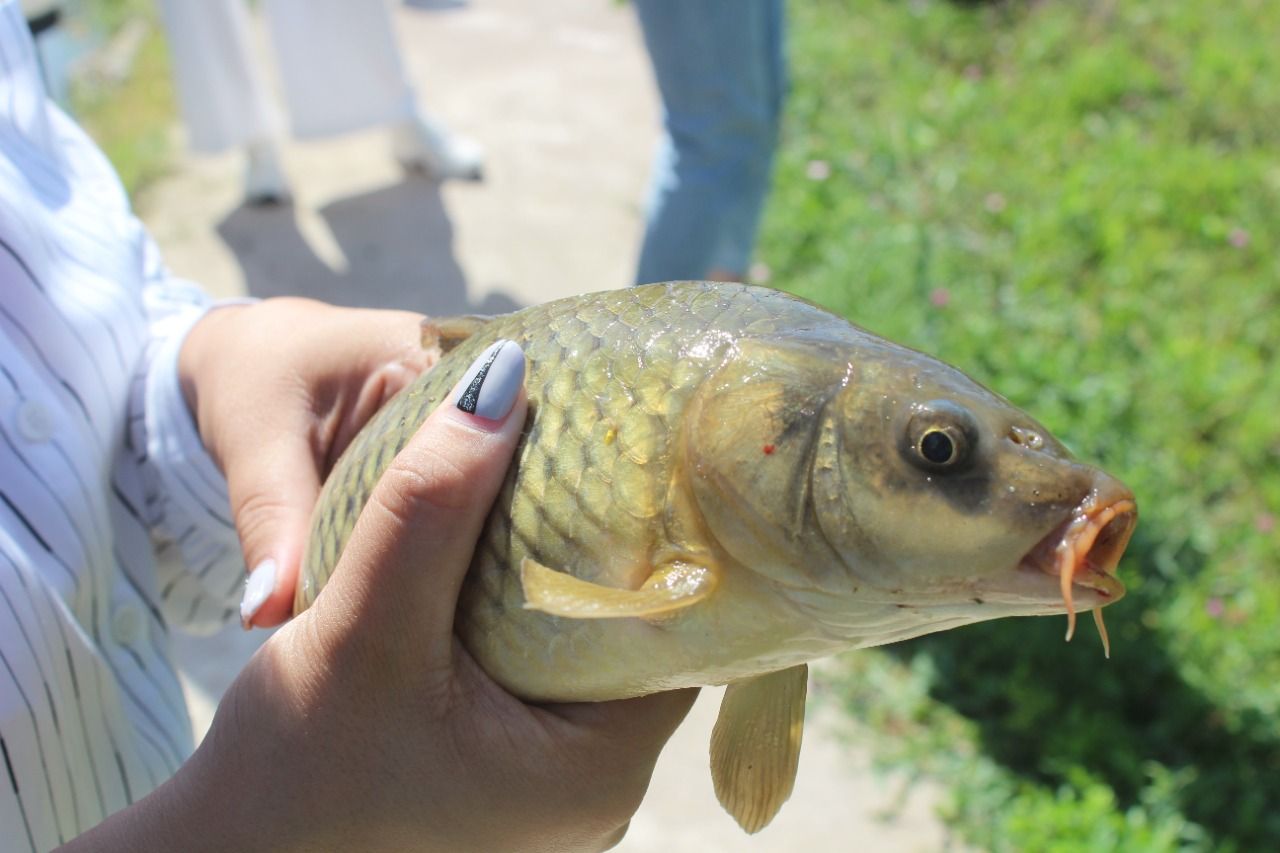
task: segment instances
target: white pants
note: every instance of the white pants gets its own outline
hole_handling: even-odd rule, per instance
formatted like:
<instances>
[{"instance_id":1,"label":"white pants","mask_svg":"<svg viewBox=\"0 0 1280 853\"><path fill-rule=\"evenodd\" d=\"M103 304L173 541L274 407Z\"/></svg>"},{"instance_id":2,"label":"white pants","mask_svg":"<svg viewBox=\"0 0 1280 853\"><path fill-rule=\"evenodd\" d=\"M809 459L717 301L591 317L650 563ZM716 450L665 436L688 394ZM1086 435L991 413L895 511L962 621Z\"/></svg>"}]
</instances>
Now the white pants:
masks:
<instances>
[{"instance_id":1,"label":"white pants","mask_svg":"<svg viewBox=\"0 0 1280 853\"><path fill-rule=\"evenodd\" d=\"M407 79L395 39L388 0L265 0L264 7L288 114L290 133L299 138L328 136L407 119L414 114L414 92ZM251 50L246 0L157 0L168 33L175 84L191 147L200 152L215 152L278 136L282 126L264 75Z\"/></svg>"}]
</instances>

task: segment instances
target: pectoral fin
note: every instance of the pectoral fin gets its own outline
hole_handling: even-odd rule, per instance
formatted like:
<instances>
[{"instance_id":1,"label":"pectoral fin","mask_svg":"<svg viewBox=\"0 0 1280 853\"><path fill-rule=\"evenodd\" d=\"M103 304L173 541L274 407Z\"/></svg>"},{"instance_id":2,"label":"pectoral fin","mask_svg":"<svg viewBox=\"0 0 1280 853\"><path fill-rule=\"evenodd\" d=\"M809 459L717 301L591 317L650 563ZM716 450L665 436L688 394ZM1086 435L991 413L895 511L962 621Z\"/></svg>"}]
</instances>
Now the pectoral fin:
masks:
<instances>
[{"instance_id":1,"label":"pectoral fin","mask_svg":"<svg viewBox=\"0 0 1280 853\"><path fill-rule=\"evenodd\" d=\"M462 315L449 317L426 317L421 322L421 344L424 349L432 349L438 346L442 354L446 353L491 322L492 317L481 315Z\"/></svg>"},{"instance_id":2,"label":"pectoral fin","mask_svg":"<svg viewBox=\"0 0 1280 853\"><path fill-rule=\"evenodd\" d=\"M640 589L631 590L602 586L544 566L525 557L521 564L521 579L526 600L525 608L569 618L589 619L661 616L694 604L706 597L715 586L715 574L707 567L684 562L672 562L654 571Z\"/></svg>"},{"instance_id":3,"label":"pectoral fin","mask_svg":"<svg viewBox=\"0 0 1280 853\"><path fill-rule=\"evenodd\" d=\"M807 664L729 684L725 694L711 740L711 767L715 791L722 805L748 834L758 832L772 820L793 791L802 737L808 673Z\"/></svg>"}]
</instances>

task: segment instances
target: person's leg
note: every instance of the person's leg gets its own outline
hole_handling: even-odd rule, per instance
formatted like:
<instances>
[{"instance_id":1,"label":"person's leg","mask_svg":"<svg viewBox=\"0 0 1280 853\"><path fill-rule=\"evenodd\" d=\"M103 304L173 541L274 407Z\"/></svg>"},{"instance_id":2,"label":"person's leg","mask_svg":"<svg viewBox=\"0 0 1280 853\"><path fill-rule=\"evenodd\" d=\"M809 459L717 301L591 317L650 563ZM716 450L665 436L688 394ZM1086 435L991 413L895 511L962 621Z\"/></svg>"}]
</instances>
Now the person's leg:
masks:
<instances>
[{"instance_id":1,"label":"person's leg","mask_svg":"<svg viewBox=\"0 0 1280 853\"><path fill-rule=\"evenodd\" d=\"M438 177L479 177L483 157L477 145L451 133L417 106L416 94L408 78L394 31L390 6L383 0L267 0L265 7L294 135L303 138L324 137L372 127L389 126L394 130L396 155L406 167L422 169Z\"/></svg>"},{"instance_id":2,"label":"person's leg","mask_svg":"<svg viewBox=\"0 0 1280 853\"><path fill-rule=\"evenodd\" d=\"M387 4L381 0L265 0L264 9L293 135L300 138L325 137L406 120L413 113L414 93L405 73Z\"/></svg>"},{"instance_id":3,"label":"person's leg","mask_svg":"<svg viewBox=\"0 0 1280 853\"><path fill-rule=\"evenodd\" d=\"M748 265L762 206L768 189L785 85L783 46L784 0L636 0L636 6L663 104L665 133L654 161L646 230L637 270L637 283L687 278L743 279Z\"/></svg>"},{"instance_id":4,"label":"person's leg","mask_svg":"<svg viewBox=\"0 0 1280 853\"><path fill-rule=\"evenodd\" d=\"M247 13L243 0L160 0L159 7L168 38L173 78L191 150L212 154L234 147L244 147L246 154L245 192L249 203L286 200L290 193L280 160L277 141L281 131L281 120L269 97L266 82L250 50Z\"/></svg>"},{"instance_id":5,"label":"person's leg","mask_svg":"<svg viewBox=\"0 0 1280 853\"><path fill-rule=\"evenodd\" d=\"M254 61L249 42L247 14L243 0L159 0L159 7L169 44L172 72L190 147L197 152L213 153L275 137L280 129L279 115L271 105L262 73Z\"/></svg>"}]
</instances>

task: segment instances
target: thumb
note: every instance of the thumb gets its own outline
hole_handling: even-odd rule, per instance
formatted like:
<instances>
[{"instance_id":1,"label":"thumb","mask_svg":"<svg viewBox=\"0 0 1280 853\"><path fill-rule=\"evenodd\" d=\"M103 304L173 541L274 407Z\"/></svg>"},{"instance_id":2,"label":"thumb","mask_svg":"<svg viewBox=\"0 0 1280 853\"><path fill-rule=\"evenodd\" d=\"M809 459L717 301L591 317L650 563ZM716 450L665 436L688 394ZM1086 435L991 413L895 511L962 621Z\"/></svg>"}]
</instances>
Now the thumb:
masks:
<instances>
[{"instance_id":1,"label":"thumb","mask_svg":"<svg viewBox=\"0 0 1280 853\"><path fill-rule=\"evenodd\" d=\"M415 637L415 654L425 649L431 664L450 666L453 618L461 586L488 513L502 483L523 426L527 406L523 390L525 356L517 343L500 339L478 357L455 388L386 469L360 515L330 581L311 609L350 618L350 625L367 619L378 626L381 637Z\"/></svg>"}]
</instances>

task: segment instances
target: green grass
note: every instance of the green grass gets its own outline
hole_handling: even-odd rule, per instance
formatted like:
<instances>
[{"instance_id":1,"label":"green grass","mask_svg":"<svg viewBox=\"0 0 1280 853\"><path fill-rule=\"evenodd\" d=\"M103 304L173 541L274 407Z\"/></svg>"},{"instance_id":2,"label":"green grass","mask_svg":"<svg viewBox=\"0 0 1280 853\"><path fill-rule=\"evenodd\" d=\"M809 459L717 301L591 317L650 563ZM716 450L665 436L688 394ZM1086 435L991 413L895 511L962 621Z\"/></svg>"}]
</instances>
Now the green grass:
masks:
<instances>
[{"instance_id":1,"label":"green grass","mask_svg":"<svg viewBox=\"0 0 1280 853\"><path fill-rule=\"evenodd\" d=\"M152 25L125 81L108 84L88 78L72 82L72 105L77 119L113 163L125 188L133 199L150 184L167 173L173 156L173 133L177 111L171 80L167 46L153 4L147 0L87 0L82 11L87 21L97 32L112 33L131 17L142 17Z\"/></svg>"},{"instance_id":2,"label":"green grass","mask_svg":"<svg viewBox=\"0 0 1280 853\"><path fill-rule=\"evenodd\" d=\"M1063 646L1061 620L1008 620L845 658L836 687L888 765L940 777L952 792L947 817L970 842L996 850L1280 849L1280 541L1280 369L1280 4L1268 1L1150 0L973 4L923 0L805 0L790 5L793 86L784 143L759 251L776 284L838 310L872 330L940 356L993 387L1046 424L1079 455L1122 477L1138 494L1142 519L1121 570L1131 594L1107 613L1115 653L1104 663L1085 622L1074 646Z\"/></svg>"}]
</instances>

